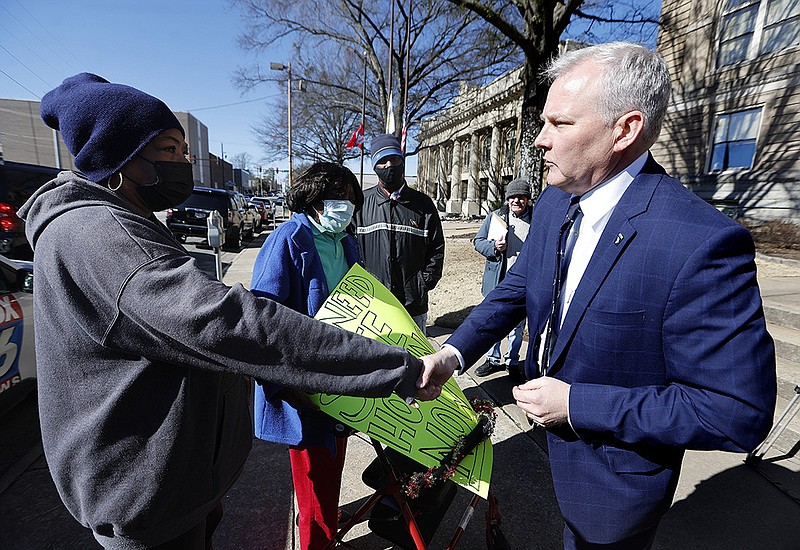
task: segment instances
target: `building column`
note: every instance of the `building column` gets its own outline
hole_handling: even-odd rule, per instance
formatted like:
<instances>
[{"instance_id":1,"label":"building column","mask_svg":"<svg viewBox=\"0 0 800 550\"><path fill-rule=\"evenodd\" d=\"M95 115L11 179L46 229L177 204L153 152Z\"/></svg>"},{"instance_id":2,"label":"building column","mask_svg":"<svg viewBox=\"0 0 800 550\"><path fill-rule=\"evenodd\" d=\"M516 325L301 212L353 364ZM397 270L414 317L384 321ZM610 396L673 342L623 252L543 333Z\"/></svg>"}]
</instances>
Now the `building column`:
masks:
<instances>
[{"instance_id":1,"label":"building column","mask_svg":"<svg viewBox=\"0 0 800 550\"><path fill-rule=\"evenodd\" d=\"M490 150L490 166L488 172L487 204L483 204L484 213L487 214L491 213L493 204L502 199L501 180L501 169L500 154L501 134L500 129L496 124L492 128Z\"/></svg>"},{"instance_id":2,"label":"building column","mask_svg":"<svg viewBox=\"0 0 800 550\"><path fill-rule=\"evenodd\" d=\"M472 133L470 137L470 157L468 178L467 197L462 206L462 214L469 217L480 214L480 206L478 197L480 160L480 136L476 133Z\"/></svg>"},{"instance_id":3,"label":"building column","mask_svg":"<svg viewBox=\"0 0 800 550\"><path fill-rule=\"evenodd\" d=\"M429 177L426 165L429 152L427 148L420 150L418 159L417 176L417 190L423 193L428 194L429 183L428 180Z\"/></svg>"},{"instance_id":4,"label":"building column","mask_svg":"<svg viewBox=\"0 0 800 550\"><path fill-rule=\"evenodd\" d=\"M447 149L445 143L439 145L438 149L437 178L437 196L436 205L438 210L444 210L447 197L447 169L446 165L447 161Z\"/></svg>"},{"instance_id":5,"label":"building column","mask_svg":"<svg viewBox=\"0 0 800 550\"><path fill-rule=\"evenodd\" d=\"M461 160L462 156L461 143L456 137L453 142L453 151L451 173L451 181L450 196L446 204L445 211L449 214L454 213L461 214L461 180L462 164Z\"/></svg>"}]
</instances>

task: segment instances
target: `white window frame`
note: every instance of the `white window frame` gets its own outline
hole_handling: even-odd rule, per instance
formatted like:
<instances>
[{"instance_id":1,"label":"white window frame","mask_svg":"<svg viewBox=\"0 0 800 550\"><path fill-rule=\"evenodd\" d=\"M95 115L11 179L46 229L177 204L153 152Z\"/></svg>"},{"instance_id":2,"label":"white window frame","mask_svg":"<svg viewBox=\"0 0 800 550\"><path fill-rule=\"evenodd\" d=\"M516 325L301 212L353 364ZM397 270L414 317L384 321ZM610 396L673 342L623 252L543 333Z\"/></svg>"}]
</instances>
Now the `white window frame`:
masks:
<instances>
[{"instance_id":1,"label":"white window frame","mask_svg":"<svg viewBox=\"0 0 800 550\"><path fill-rule=\"evenodd\" d=\"M719 174L729 172L744 171L751 170L755 167L760 135L764 116L764 104L749 106L749 107L715 113L712 119L708 144L706 166L706 173L713 174ZM758 111L758 120L756 126L757 130L755 135L753 156L749 167L727 167L717 170L712 170L712 165L715 146L719 144L716 141L716 133L718 122L721 117L730 117L735 114L747 112L750 111ZM731 143L731 140L727 140L723 143Z\"/></svg>"},{"instance_id":2,"label":"white window frame","mask_svg":"<svg viewBox=\"0 0 800 550\"><path fill-rule=\"evenodd\" d=\"M722 0L720 6L720 12L716 41L716 54L714 62L714 66L716 70L721 70L743 62L754 60L762 54L763 38L767 12L769 5L773 0L745 0L740 4L728 10L727 6L730 0ZM753 34L744 58L724 65L719 65L721 59L722 47L722 36L724 28L724 22L725 18L737 12L751 8L757 5L758 7L753 30ZM771 55L779 53L781 51L775 51L763 55Z\"/></svg>"}]
</instances>

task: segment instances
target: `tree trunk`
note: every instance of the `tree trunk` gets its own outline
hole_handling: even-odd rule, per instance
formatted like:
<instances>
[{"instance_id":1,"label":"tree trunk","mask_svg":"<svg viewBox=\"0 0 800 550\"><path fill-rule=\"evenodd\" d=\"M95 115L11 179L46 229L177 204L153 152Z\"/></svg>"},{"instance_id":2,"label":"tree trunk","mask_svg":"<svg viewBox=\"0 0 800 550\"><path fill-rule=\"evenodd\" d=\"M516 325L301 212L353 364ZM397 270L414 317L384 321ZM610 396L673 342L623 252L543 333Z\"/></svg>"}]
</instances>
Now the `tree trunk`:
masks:
<instances>
[{"instance_id":1,"label":"tree trunk","mask_svg":"<svg viewBox=\"0 0 800 550\"><path fill-rule=\"evenodd\" d=\"M539 77L543 63L528 59L522 72L523 86L523 99L521 111L520 154L519 176L527 179L531 184L534 198L541 192L543 185L543 161L541 151L537 150L534 143L542 124L540 117L545 103L548 87Z\"/></svg>"}]
</instances>

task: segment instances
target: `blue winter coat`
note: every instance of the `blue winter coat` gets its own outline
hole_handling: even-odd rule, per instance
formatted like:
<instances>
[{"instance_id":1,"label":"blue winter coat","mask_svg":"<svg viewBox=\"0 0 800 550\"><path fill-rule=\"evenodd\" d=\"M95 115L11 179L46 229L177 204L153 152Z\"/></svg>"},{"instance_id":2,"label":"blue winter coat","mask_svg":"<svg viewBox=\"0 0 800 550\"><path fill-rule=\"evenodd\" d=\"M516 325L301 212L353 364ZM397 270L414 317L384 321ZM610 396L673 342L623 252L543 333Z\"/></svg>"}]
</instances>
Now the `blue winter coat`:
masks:
<instances>
[{"instance_id":1,"label":"blue winter coat","mask_svg":"<svg viewBox=\"0 0 800 550\"><path fill-rule=\"evenodd\" d=\"M320 258L315 245L311 224L305 214L294 214L291 219L281 224L265 241L256 259L250 289L254 294L267 297L299 312L314 316L330 293ZM274 395L283 387L272 384L263 384L257 381L255 395L255 434L259 439L290 445L334 447L334 422L329 416L317 411L300 411ZM347 235L342 241L346 260L349 266L360 261L357 242L353 236Z\"/></svg>"}]
</instances>

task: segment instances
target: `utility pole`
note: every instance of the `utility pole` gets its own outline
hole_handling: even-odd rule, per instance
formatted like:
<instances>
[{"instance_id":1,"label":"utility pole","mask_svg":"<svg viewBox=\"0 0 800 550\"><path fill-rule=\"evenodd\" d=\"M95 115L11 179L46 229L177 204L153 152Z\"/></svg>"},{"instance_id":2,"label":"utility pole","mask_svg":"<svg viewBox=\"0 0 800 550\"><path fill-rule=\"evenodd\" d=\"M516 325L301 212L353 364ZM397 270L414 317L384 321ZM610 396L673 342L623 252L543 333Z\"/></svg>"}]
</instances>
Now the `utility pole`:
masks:
<instances>
[{"instance_id":1,"label":"utility pole","mask_svg":"<svg viewBox=\"0 0 800 550\"><path fill-rule=\"evenodd\" d=\"M363 53L364 59L363 84L362 85L362 101L361 118L362 138L362 142L360 146L360 182L362 190L364 189L364 150L365 146L363 142L363 137L366 133L365 130L365 116L366 94L367 72L367 66L366 49Z\"/></svg>"},{"instance_id":2,"label":"utility pole","mask_svg":"<svg viewBox=\"0 0 800 550\"><path fill-rule=\"evenodd\" d=\"M288 121L287 119L288 141L288 161L289 165L288 178L288 186L291 187L293 182L292 133L292 80L291 63L290 60L286 66L281 63L271 62L270 65L270 70L286 70L288 76L287 85Z\"/></svg>"},{"instance_id":3,"label":"utility pole","mask_svg":"<svg viewBox=\"0 0 800 550\"><path fill-rule=\"evenodd\" d=\"M288 80L287 82L288 88L287 94L288 98L288 161L289 168L288 179L289 188L291 188L293 184L293 166L292 143L292 82L291 61L289 61L287 66Z\"/></svg>"}]
</instances>

